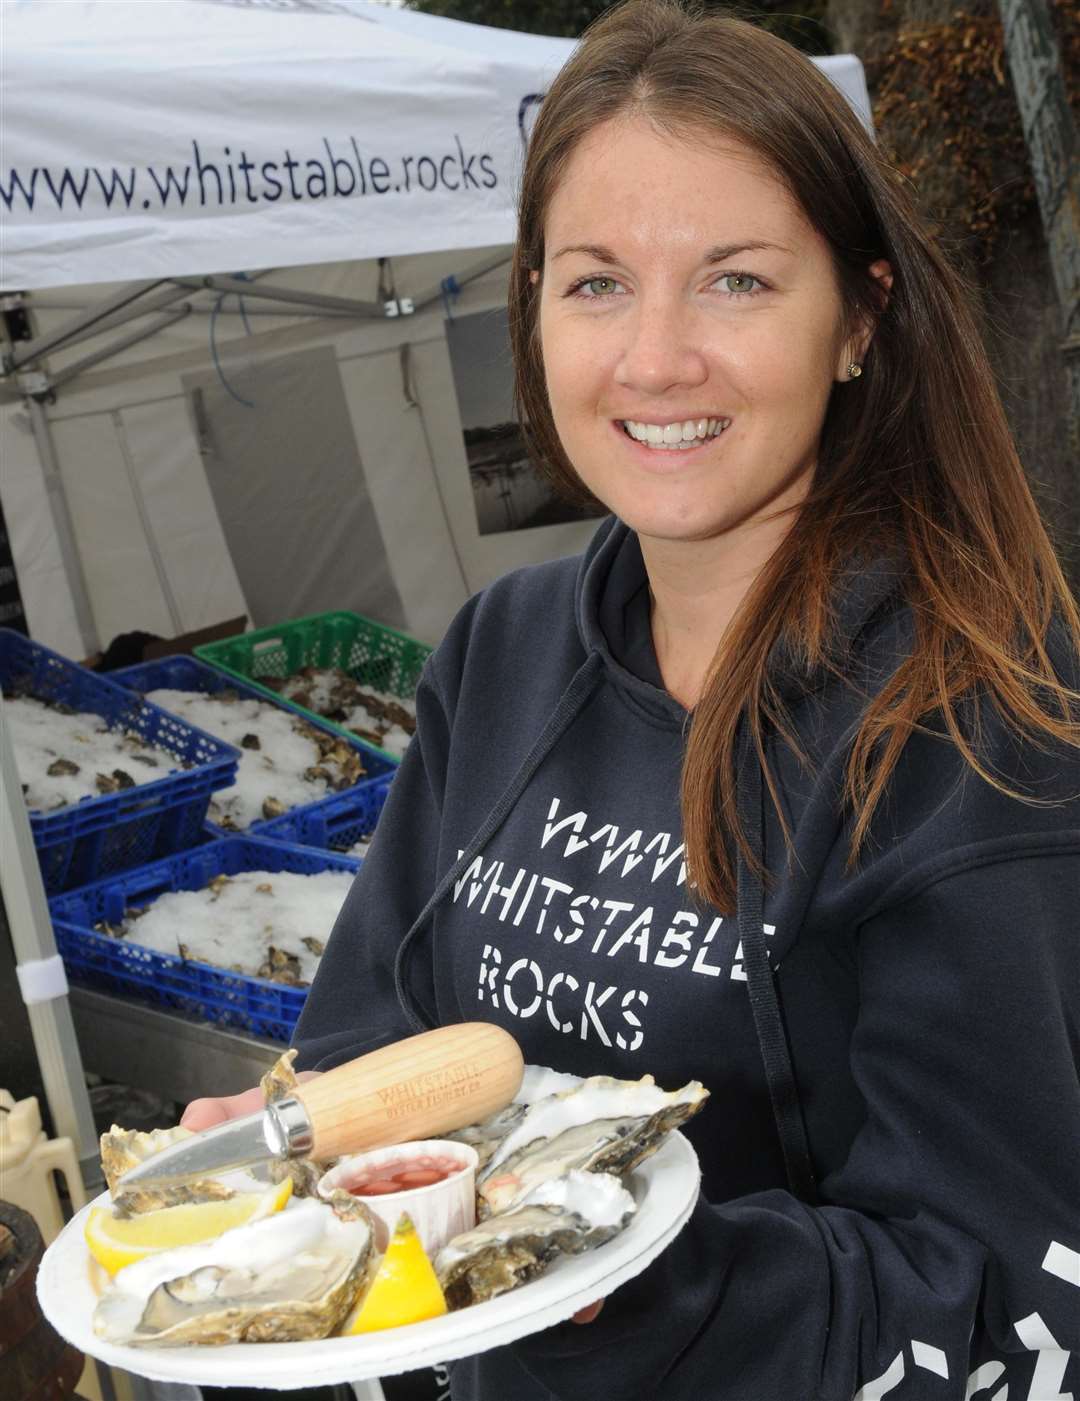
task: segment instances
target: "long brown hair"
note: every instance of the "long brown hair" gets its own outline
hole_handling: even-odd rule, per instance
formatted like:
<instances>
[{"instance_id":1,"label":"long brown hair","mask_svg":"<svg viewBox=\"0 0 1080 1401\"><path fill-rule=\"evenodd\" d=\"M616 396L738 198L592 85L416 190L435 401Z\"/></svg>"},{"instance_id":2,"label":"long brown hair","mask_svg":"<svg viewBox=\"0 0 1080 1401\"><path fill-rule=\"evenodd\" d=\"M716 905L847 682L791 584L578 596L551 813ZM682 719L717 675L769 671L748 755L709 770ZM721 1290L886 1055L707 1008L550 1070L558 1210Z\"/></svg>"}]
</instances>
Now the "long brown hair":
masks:
<instances>
[{"instance_id":1,"label":"long brown hair","mask_svg":"<svg viewBox=\"0 0 1080 1401\"><path fill-rule=\"evenodd\" d=\"M904 561L904 591L913 611L915 644L882 690L868 702L848 759L845 798L854 815L850 857L854 861L905 741L936 711L968 764L997 788L1004 785L979 755L978 735L959 720L958 701L976 694L991 700L1019 731L1080 745L1074 693L1057 676L1046 650L1047 629L1056 614L1080 648L1080 616L1041 522L1010 434L973 312L974 294L931 236L909 192L835 86L791 46L748 23L671 0L627 0L594 23L545 96L530 142L520 191L518 237L509 297L518 409L536 459L570 497L589 498L559 442L547 396L539 333L539 285L529 274L544 267L544 215L577 142L615 116L643 114L661 130L699 141L703 132L737 139L772 165L830 247L849 325L876 324L859 383L835 388L824 421L815 480L788 533L741 603L695 708L682 778L682 809L688 868L700 895L724 910L734 907L736 849L753 856L735 817L736 743L744 712L775 801L763 745L770 729L794 742L767 663L779 643L809 667L828 665L838 576L856 560L879 552ZM868 266L887 258L895 279L886 305Z\"/></svg>"}]
</instances>

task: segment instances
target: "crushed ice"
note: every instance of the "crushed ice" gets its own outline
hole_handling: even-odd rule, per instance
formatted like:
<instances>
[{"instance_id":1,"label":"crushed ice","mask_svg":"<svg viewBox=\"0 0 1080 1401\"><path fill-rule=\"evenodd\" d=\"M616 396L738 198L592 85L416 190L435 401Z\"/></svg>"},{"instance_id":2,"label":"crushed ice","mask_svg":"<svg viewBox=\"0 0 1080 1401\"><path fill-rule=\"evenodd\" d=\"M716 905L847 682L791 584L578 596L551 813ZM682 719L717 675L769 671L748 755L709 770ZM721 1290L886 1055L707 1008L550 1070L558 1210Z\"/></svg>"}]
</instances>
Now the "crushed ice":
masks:
<instances>
[{"instance_id":1,"label":"crushed ice","mask_svg":"<svg viewBox=\"0 0 1080 1401\"><path fill-rule=\"evenodd\" d=\"M288 872L253 871L217 878L202 890L164 893L142 913L131 911L123 924L106 929L144 947L258 977L299 985L311 982L327 939L354 878L352 872L328 871L307 875Z\"/></svg>"},{"instance_id":2,"label":"crushed ice","mask_svg":"<svg viewBox=\"0 0 1080 1401\"><path fill-rule=\"evenodd\" d=\"M9 730L27 808L49 812L73 804L87 797L97 797L164 778L184 766L169 752L121 730L108 730L102 715L68 711L28 696L4 699L4 718Z\"/></svg>"}]
</instances>

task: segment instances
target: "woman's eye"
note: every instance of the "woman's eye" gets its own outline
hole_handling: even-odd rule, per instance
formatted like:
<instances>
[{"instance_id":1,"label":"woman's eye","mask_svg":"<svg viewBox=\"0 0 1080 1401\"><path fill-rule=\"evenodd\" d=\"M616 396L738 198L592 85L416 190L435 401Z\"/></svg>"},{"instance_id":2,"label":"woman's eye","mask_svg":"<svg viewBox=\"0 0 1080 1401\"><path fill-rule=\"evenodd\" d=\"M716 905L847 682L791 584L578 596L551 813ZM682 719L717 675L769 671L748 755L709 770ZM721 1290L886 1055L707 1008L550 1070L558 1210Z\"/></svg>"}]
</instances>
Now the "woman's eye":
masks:
<instances>
[{"instance_id":1,"label":"woman's eye","mask_svg":"<svg viewBox=\"0 0 1080 1401\"><path fill-rule=\"evenodd\" d=\"M617 280L609 276L601 276L586 279L579 283L572 289L572 293L583 295L587 298L604 298L613 294L619 286Z\"/></svg>"},{"instance_id":2,"label":"woman's eye","mask_svg":"<svg viewBox=\"0 0 1080 1401\"><path fill-rule=\"evenodd\" d=\"M735 273L724 275L720 280L722 286L727 293L735 296L751 294L760 286L759 279L749 274Z\"/></svg>"}]
</instances>

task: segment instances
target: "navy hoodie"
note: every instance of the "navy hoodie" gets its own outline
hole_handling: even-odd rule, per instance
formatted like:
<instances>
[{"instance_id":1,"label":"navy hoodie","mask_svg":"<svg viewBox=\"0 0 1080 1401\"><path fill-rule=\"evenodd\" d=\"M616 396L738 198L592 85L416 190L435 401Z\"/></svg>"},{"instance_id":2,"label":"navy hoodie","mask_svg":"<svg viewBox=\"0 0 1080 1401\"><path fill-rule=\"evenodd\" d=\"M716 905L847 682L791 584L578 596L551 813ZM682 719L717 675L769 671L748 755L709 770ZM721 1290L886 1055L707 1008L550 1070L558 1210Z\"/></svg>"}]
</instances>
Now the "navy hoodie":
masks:
<instances>
[{"instance_id":1,"label":"navy hoodie","mask_svg":"<svg viewBox=\"0 0 1080 1401\"><path fill-rule=\"evenodd\" d=\"M1080 1210L1080 754L1016 741L991 706L981 714L980 752L990 769L1033 801L1006 796L973 772L935 724L910 737L855 869L848 868L850 817L839 798L851 739L866 701L911 647L912 619L887 564L853 572L838 596L835 656L842 673L809 674L776 658L777 677L807 764L777 740L766 747L794 850L749 758L739 765L739 805L769 874L763 885L740 867L738 916L705 908L686 883L678 789L689 715L663 688L650 638L648 585L636 535L608 519L585 554L507 575L468 603L427 665L417 693L418 730L396 777L369 853L336 925L296 1032L300 1066L323 1069L430 1025L490 1019L515 1034L528 1061L583 1075L654 1076L666 1089L700 1078L711 1098L685 1130L702 1162L702 1194L688 1226L652 1266L613 1295L594 1324L557 1327L451 1366L454 1401L596 1401L596 1397L705 1401L1058 1401L1080 1395ZM794 1080L767 1080L743 938L760 926L761 967L781 1009ZM817 1190L781 1145L779 1101L794 1088ZM1062 647L1056 663L1070 685L1080 682L1076 659Z\"/></svg>"}]
</instances>

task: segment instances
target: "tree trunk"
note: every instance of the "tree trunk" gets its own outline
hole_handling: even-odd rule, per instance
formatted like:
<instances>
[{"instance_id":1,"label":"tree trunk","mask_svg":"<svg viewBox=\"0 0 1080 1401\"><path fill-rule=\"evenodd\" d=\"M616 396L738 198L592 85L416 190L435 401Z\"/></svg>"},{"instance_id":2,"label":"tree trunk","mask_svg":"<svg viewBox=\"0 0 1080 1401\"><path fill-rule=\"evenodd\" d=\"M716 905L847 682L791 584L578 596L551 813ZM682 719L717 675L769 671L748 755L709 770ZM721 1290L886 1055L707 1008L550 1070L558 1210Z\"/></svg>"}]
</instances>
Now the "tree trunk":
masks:
<instances>
[{"instance_id":1,"label":"tree trunk","mask_svg":"<svg viewBox=\"0 0 1080 1401\"><path fill-rule=\"evenodd\" d=\"M1080 471L1068 442L1069 385L1062 347L1064 326L1007 64L1003 59L1001 26L994 0L968 0L947 7L938 0L828 0L827 15L838 51L855 53L864 60L879 139L901 169L912 174L927 212L940 224L948 242L963 249L982 296L987 346L1011 426L1035 496L1074 589L1080 595ZM1076 64L1076 34L1062 31L1067 8L1058 5L1059 43L1066 60L1068 81ZM942 56L939 75L924 55L937 49ZM979 88L973 77L981 53L986 70ZM968 102L957 111L957 93Z\"/></svg>"}]
</instances>

